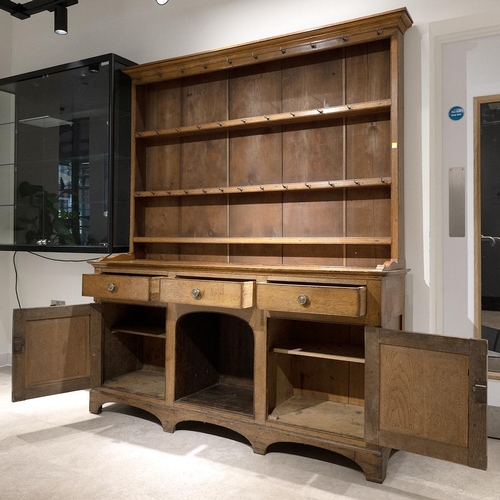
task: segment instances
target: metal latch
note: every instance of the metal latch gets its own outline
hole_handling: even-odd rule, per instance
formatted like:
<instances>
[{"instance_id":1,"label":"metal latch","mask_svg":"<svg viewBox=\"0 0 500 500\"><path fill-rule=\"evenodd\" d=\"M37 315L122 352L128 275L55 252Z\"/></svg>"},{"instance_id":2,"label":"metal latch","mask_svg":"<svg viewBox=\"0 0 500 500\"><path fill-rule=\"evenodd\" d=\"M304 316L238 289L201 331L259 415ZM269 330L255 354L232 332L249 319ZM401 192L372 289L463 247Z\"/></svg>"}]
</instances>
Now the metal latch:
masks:
<instances>
[{"instance_id":1,"label":"metal latch","mask_svg":"<svg viewBox=\"0 0 500 500\"><path fill-rule=\"evenodd\" d=\"M473 391L475 395L475 401L480 404L486 404L487 402L487 386L482 384L475 384L473 387Z\"/></svg>"},{"instance_id":2,"label":"metal latch","mask_svg":"<svg viewBox=\"0 0 500 500\"><path fill-rule=\"evenodd\" d=\"M13 341L13 349L15 353L19 353L24 349L25 343L24 339L20 338L14 338Z\"/></svg>"}]
</instances>

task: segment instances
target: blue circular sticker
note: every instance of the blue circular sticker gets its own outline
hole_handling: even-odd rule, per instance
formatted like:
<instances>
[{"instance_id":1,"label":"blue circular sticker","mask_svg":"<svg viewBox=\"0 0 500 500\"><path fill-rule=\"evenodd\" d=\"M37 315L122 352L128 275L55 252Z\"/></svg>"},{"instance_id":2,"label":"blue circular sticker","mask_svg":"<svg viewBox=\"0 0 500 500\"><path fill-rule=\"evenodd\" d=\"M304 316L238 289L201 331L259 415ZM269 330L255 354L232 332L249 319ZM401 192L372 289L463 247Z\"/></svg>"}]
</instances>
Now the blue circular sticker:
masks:
<instances>
[{"instance_id":1,"label":"blue circular sticker","mask_svg":"<svg viewBox=\"0 0 500 500\"><path fill-rule=\"evenodd\" d=\"M448 114L450 119L456 121L460 120L464 115L464 109L459 106L455 106L450 109Z\"/></svg>"}]
</instances>

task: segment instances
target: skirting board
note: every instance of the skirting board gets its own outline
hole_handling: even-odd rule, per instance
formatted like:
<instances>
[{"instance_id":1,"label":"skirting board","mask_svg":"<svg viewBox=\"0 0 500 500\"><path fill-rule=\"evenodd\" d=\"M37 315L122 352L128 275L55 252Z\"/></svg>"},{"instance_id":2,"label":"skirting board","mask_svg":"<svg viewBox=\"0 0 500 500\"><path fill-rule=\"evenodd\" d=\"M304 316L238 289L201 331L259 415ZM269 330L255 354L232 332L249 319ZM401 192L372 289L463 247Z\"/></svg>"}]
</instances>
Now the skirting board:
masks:
<instances>
[{"instance_id":1,"label":"skirting board","mask_svg":"<svg viewBox=\"0 0 500 500\"><path fill-rule=\"evenodd\" d=\"M492 406L488 406L488 410L487 421L488 421L487 428L487 433L488 437L500 439L500 407Z\"/></svg>"}]
</instances>

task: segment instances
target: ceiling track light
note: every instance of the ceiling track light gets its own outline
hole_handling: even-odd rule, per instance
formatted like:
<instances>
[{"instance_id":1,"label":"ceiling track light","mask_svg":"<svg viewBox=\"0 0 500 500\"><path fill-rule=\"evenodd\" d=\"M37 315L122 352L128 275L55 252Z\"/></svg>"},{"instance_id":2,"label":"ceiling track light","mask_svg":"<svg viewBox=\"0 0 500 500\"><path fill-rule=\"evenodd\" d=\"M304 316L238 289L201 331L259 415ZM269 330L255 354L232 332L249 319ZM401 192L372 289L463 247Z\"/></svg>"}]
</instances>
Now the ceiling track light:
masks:
<instances>
[{"instance_id":1,"label":"ceiling track light","mask_svg":"<svg viewBox=\"0 0 500 500\"><path fill-rule=\"evenodd\" d=\"M64 6L56 6L54 10L54 32L59 35L66 35L68 32L68 27L67 8Z\"/></svg>"},{"instance_id":2,"label":"ceiling track light","mask_svg":"<svg viewBox=\"0 0 500 500\"><path fill-rule=\"evenodd\" d=\"M5 11L12 15L12 16L22 20L30 18L33 15L45 11L54 12L54 31L58 34L68 34L67 23L67 8L73 5L78 4L78 0L31 0L24 3L17 3L11 0L0 0L0 9Z\"/></svg>"}]
</instances>

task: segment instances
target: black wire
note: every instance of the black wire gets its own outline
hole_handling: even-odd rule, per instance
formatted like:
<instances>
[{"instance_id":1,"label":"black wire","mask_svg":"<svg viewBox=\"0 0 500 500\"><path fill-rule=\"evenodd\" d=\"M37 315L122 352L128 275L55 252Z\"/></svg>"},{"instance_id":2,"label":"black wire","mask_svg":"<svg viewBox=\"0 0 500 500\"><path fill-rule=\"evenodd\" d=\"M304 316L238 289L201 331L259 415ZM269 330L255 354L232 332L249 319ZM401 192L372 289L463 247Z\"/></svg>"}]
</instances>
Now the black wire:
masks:
<instances>
[{"instance_id":1,"label":"black wire","mask_svg":"<svg viewBox=\"0 0 500 500\"><path fill-rule=\"evenodd\" d=\"M61 262L70 262L75 263L92 261L101 259L102 257L98 257L90 259L59 259L48 257L29 251L28 252L29 254L48 260L52 261ZM22 308L19 297L18 290L18 272L16 263L16 259L17 251L15 251L13 255L13 263L15 274L15 292L17 300L18 305L20 309ZM113 254L109 254L104 257L111 256Z\"/></svg>"},{"instance_id":2,"label":"black wire","mask_svg":"<svg viewBox=\"0 0 500 500\"><path fill-rule=\"evenodd\" d=\"M13 255L13 263L15 274L15 292L17 300L18 305L20 309L22 308L19 297L18 290L18 273L16 263L16 259L17 251L15 251Z\"/></svg>"},{"instance_id":3,"label":"black wire","mask_svg":"<svg viewBox=\"0 0 500 500\"><path fill-rule=\"evenodd\" d=\"M72 260L74 259L58 259L49 257L35 253L31 251L28 251L29 254L48 260L52 261L61 262L71 262L75 263L82 262L87 262L101 259L107 257L111 256L113 254L109 254L103 257L98 257L90 259Z\"/></svg>"}]
</instances>

